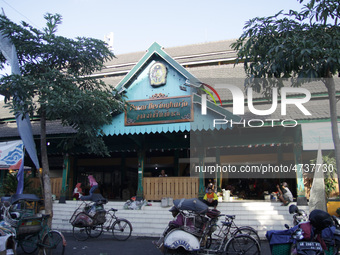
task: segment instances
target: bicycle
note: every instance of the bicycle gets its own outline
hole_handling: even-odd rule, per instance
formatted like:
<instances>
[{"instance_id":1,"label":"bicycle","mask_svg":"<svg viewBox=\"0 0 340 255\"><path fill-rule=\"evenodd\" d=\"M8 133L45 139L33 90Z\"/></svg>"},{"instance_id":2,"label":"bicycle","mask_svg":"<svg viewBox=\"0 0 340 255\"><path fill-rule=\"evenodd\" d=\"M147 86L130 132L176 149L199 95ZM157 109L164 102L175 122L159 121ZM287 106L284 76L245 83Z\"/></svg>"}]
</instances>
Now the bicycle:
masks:
<instances>
[{"instance_id":1,"label":"bicycle","mask_svg":"<svg viewBox=\"0 0 340 255\"><path fill-rule=\"evenodd\" d=\"M225 216L225 221L221 221L222 226L220 226L216 224L214 228L219 229L217 234L213 235L219 238L219 239L223 237L227 240L233 237L240 235L247 235L253 237L260 245L260 239L255 229L249 226L244 226L238 227L234 221L236 217L236 215L230 215L220 214L220 216ZM209 247L212 243L213 239L211 234L208 238L206 246Z\"/></svg>"},{"instance_id":2,"label":"bicycle","mask_svg":"<svg viewBox=\"0 0 340 255\"><path fill-rule=\"evenodd\" d=\"M32 219L38 221L41 219L41 226L42 226L41 230L37 233L30 234L21 236L19 235L16 239L21 248L25 253L30 254L34 253L40 246L43 250L43 254L59 254L63 255L65 251L66 241L63 235L58 231L50 229L47 224L47 221L50 215L42 215L42 217L36 218ZM29 218L27 218L23 221L19 221L19 224L24 222L24 221L33 220ZM20 226L19 228L19 232L20 234Z\"/></svg>"},{"instance_id":3,"label":"bicycle","mask_svg":"<svg viewBox=\"0 0 340 255\"><path fill-rule=\"evenodd\" d=\"M13 210L15 203L25 201L36 202L40 198L27 194L26 194L12 196L12 200L2 206L3 212L3 219L13 227L16 231L15 239L23 251L28 254L34 253L38 248L42 249L44 254L64 254L66 245L66 239L59 231L50 229L47 223L50 214L35 215L29 210L21 209L17 211Z\"/></svg>"},{"instance_id":4,"label":"bicycle","mask_svg":"<svg viewBox=\"0 0 340 255\"><path fill-rule=\"evenodd\" d=\"M103 206L107 201L103 197L99 196L94 196L95 194L91 198L90 202L85 201L76 209L71 218L70 222L73 226L73 235L77 240L81 241L85 241L90 237L95 238L99 237L103 232L104 230L108 231L112 231L114 238L120 241L124 241L128 239L131 235L133 229L131 223L127 219L119 218L114 214L119 210L111 208L109 211L104 210Z\"/></svg>"},{"instance_id":5,"label":"bicycle","mask_svg":"<svg viewBox=\"0 0 340 255\"><path fill-rule=\"evenodd\" d=\"M114 237L116 239L120 241L124 241L128 239L131 235L133 229L131 223L126 219L121 219L119 218L114 214L119 210L111 208L110 210L106 211L106 215L109 215L109 219L103 224L100 224L93 227L88 227L87 226L86 231L89 236L94 238L98 237L102 234L103 230L109 231L111 230Z\"/></svg>"}]
</instances>

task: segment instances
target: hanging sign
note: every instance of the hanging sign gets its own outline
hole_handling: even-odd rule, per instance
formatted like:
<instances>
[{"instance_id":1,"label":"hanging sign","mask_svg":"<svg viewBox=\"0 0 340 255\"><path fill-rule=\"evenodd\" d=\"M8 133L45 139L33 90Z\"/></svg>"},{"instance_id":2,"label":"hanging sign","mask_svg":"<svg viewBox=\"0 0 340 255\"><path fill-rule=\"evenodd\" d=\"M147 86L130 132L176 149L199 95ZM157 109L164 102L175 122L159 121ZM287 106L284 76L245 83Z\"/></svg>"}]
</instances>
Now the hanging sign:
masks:
<instances>
[{"instance_id":1,"label":"hanging sign","mask_svg":"<svg viewBox=\"0 0 340 255\"><path fill-rule=\"evenodd\" d=\"M0 142L0 169L19 169L20 167L23 156L23 142L20 140L14 140L16 141Z\"/></svg>"},{"instance_id":2,"label":"hanging sign","mask_svg":"<svg viewBox=\"0 0 340 255\"><path fill-rule=\"evenodd\" d=\"M143 100L135 100L127 101L128 105L125 114L125 125L128 126L138 125L159 124L165 123L186 122L193 121L193 111L192 96L168 97L164 95L156 94L151 99Z\"/></svg>"}]
</instances>

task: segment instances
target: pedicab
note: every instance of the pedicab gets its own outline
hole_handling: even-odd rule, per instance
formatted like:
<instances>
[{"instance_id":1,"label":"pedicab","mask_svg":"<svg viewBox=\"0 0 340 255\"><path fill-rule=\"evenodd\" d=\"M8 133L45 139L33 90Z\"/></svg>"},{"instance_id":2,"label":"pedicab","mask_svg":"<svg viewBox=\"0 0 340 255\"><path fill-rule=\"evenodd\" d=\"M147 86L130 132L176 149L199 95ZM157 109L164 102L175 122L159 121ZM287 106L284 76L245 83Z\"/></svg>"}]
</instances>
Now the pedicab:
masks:
<instances>
[{"instance_id":1,"label":"pedicab","mask_svg":"<svg viewBox=\"0 0 340 255\"><path fill-rule=\"evenodd\" d=\"M47 222L50 215L46 214L42 214L38 212L39 208L39 202L41 202L40 198L33 194L16 194L9 197L1 197L1 213L3 220L15 229L15 240L25 253L31 254L39 248L43 250L44 254L64 254L66 244L66 240L60 231L49 229Z\"/></svg>"},{"instance_id":2,"label":"pedicab","mask_svg":"<svg viewBox=\"0 0 340 255\"><path fill-rule=\"evenodd\" d=\"M116 215L117 209L112 208L108 210L104 210L104 204L106 204L107 200L99 194L94 194L87 196L82 196L81 199L82 202L74 212L69 222L73 225L73 235L76 239L80 241L86 241L89 237L96 238L102 234L104 230L112 232L112 234L116 240L124 241L128 239L131 235L132 231L132 226L130 222L126 219L120 218Z\"/></svg>"},{"instance_id":3,"label":"pedicab","mask_svg":"<svg viewBox=\"0 0 340 255\"><path fill-rule=\"evenodd\" d=\"M82 196L80 200L81 202L80 204L74 212L69 221L73 227L73 235L77 240L81 241L85 241L90 236L94 237L98 237L102 231L97 234L96 227L101 226L105 223L106 219L106 212L104 209L103 205L107 203L107 199L106 199L99 194L94 194L86 196Z\"/></svg>"},{"instance_id":4,"label":"pedicab","mask_svg":"<svg viewBox=\"0 0 340 255\"><path fill-rule=\"evenodd\" d=\"M225 222L221 222L221 226L218 225L219 217L222 216L226 216L215 210L209 210L208 206L198 199L194 198L195 199L179 199L174 201L174 205L182 216L184 220L184 224L180 226L174 226L170 224L167 226L159 240L156 244L161 251L165 254L179 253L186 252L201 254L217 254L221 253L228 254L261 254L260 245L257 240L248 234L238 234L230 237L226 234L225 229L228 228L229 223Z\"/></svg>"}]
</instances>

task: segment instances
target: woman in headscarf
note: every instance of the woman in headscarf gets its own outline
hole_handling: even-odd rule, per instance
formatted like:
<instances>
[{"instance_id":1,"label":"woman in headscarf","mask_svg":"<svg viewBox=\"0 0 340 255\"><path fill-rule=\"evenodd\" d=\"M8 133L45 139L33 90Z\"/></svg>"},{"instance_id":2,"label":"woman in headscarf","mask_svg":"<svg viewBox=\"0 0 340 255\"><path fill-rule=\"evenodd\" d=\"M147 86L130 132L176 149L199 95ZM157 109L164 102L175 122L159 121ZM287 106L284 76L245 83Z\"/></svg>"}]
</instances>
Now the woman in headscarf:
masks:
<instances>
[{"instance_id":1,"label":"woman in headscarf","mask_svg":"<svg viewBox=\"0 0 340 255\"><path fill-rule=\"evenodd\" d=\"M79 200L82 195L82 192L81 183L77 183L73 193L73 198L76 198L74 199Z\"/></svg>"}]
</instances>

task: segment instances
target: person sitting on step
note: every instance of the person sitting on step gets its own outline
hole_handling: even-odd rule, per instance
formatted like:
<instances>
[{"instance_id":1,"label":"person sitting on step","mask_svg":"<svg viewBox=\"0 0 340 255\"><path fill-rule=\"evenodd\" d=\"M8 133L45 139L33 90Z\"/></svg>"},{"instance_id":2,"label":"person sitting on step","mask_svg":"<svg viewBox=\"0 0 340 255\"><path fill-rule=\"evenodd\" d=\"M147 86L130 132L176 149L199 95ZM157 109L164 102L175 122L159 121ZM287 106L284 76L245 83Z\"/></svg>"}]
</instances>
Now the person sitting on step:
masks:
<instances>
[{"instance_id":1,"label":"person sitting on step","mask_svg":"<svg viewBox=\"0 0 340 255\"><path fill-rule=\"evenodd\" d=\"M214 193L211 187L208 187L208 191L205 195L203 199L203 202L209 206L215 207L214 208L215 210L218 204L218 198L216 194L217 193Z\"/></svg>"},{"instance_id":2,"label":"person sitting on step","mask_svg":"<svg viewBox=\"0 0 340 255\"><path fill-rule=\"evenodd\" d=\"M290 190L289 190L287 182L283 182L281 185L283 190L281 190L279 185L277 185L278 192L278 196L279 200L283 203L280 205L284 206L286 206L291 202L293 202L293 196Z\"/></svg>"}]
</instances>

